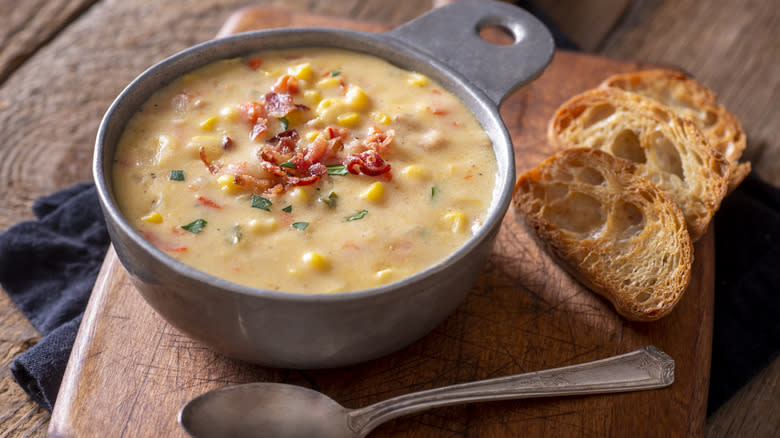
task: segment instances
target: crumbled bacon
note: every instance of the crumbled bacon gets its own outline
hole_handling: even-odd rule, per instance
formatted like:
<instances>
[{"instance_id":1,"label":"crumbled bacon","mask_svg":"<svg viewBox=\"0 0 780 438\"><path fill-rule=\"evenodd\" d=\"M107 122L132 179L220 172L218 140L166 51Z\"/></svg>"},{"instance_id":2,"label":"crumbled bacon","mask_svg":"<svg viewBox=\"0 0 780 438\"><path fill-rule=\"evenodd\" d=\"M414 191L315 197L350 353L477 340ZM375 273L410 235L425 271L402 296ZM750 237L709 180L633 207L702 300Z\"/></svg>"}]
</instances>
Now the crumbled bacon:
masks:
<instances>
[{"instance_id":1,"label":"crumbled bacon","mask_svg":"<svg viewBox=\"0 0 780 438\"><path fill-rule=\"evenodd\" d=\"M258 151L258 156L261 160L268 161L277 165L289 160L296 150L298 139L300 138L296 130L289 130L278 134L267 141Z\"/></svg>"},{"instance_id":2,"label":"crumbled bacon","mask_svg":"<svg viewBox=\"0 0 780 438\"><path fill-rule=\"evenodd\" d=\"M356 175L362 173L366 175L373 176L381 175L390 171L391 167L375 150L367 150L357 154L348 154L343 162L349 172Z\"/></svg>"},{"instance_id":3,"label":"crumbled bacon","mask_svg":"<svg viewBox=\"0 0 780 438\"><path fill-rule=\"evenodd\" d=\"M231 137L227 136L223 136L222 141L222 146L224 150L229 150L232 148L233 144Z\"/></svg>"},{"instance_id":4,"label":"crumbled bacon","mask_svg":"<svg viewBox=\"0 0 780 438\"><path fill-rule=\"evenodd\" d=\"M253 141L257 141L258 138L267 131L268 127L266 118L259 118L254 124L250 133L250 139Z\"/></svg>"},{"instance_id":5,"label":"crumbled bacon","mask_svg":"<svg viewBox=\"0 0 780 438\"><path fill-rule=\"evenodd\" d=\"M198 195L196 199L202 204L209 207L217 209L219 209L223 208L222 206L218 204L214 201L201 195Z\"/></svg>"},{"instance_id":6,"label":"crumbled bacon","mask_svg":"<svg viewBox=\"0 0 780 438\"><path fill-rule=\"evenodd\" d=\"M202 145L199 149L199 154L202 162L204 163L211 174L215 174L219 172L220 166L212 161L208 159L205 149Z\"/></svg>"},{"instance_id":7,"label":"crumbled bacon","mask_svg":"<svg viewBox=\"0 0 780 438\"><path fill-rule=\"evenodd\" d=\"M269 92L264 96L265 102L265 107L267 114L273 117L283 117L293 110L297 108L291 95L286 93Z\"/></svg>"},{"instance_id":8,"label":"crumbled bacon","mask_svg":"<svg viewBox=\"0 0 780 438\"><path fill-rule=\"evenodd\" d=\"M263 104L255 101L249 101L251 102L246 102L239 105L239 111L241 115L243 121L253 126L260 118L265 118L266 112Z\"/></svg>"},{"instance_id":9,"label":"crumbled bacon","mask_svg":"<svg viewBox=\"0 0 780 438\"><path fill-rule=\"evenodd\" d=\"M373 126L372 126L365 141L365 144L368 149L373 150L381 154L386 154L394 138L394 130L383 131Z\"/></svg>"},{"instance_id":10,"label":"crumbled bacon","mask_svg":"<svg viewBox=\"0 0 780 438\"><path fill-rule=\"evenodd\" d=\"M272 87L272 90L278 93L295 94L299 91L298 81L297 77L287 74L280 77L277 81Z\"/></svg>"},{"instance_id":11,"label":"crumbled bacon","mask_svg":"<svg viewBox=\"0 0 780 438\"><path fill-rule=\"evenodd\" d=\"M247 60L247 63L249 67L253 70L258 70L259 68L262 64L263 60L260 58L252 58Z\"/></svg>"}]
</instances>

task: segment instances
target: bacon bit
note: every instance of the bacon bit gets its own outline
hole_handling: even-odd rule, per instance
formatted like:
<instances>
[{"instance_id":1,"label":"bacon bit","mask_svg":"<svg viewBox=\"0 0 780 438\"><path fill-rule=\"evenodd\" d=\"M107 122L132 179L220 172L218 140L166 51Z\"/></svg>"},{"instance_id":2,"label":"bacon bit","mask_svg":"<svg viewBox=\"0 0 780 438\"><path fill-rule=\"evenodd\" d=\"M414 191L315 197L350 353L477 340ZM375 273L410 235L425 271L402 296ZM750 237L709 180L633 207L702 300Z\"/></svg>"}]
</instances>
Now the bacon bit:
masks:
<instances>
[{"instance_id":1,"label":"bacon bit","mask_svg":"<svg viewBox=\"0 0 780 438\"><path fill-rule=\"evenodd\" d=\"M232 139L228 136L223 136L222 140L222 144L223 150L229 150L233 147L233 143Z\"/></svg>"},{"instance_id":2,"label":"bacon bit","mask_svg":"<svg viewBox=\"0 0 780 438\"><path fill-rule=\"evenodd\" d=\"M459 125L460 124L456 121L453 121L451 122L454 127L458 127Z\"/></svg>"},{"instance_id":3,"label":"bacon bit","mask_svg":"<svg viewBox=\"0 0 780 438\"><path fill-rule=\"evenodd\" d=\"M394 138L394 130L383 131L374 126L372 126L367 137L366 136L365 144L368 149L374 150L380 154L386 154Z\"/></svg>"},{"instance_id":4,"label":"bacon bit","mask_svg":"<svg viewBox=\"0 0 780 438\"><path fill-rule=\"evenodd\" d=\"M291 94L270 92L264 96L265 102L265 108L268 114L273 117L283 117L293 110L297 108L293 101Z\"/></svg>"},{"instance_id":5,"label":"bacon bit","mask_svg":"<svg viewBox=\"0 0 780 438\"><path fill-rule=\"evenodd\" d=\"M334 139L338 138L342 140L346 139L349 135L349 130L345 128L328 126L327 129L329 139Z\"/></svg>"},{"instance_id":6,"label":"bacon bit","mask_svg":"<svg viewBox=\"0 0 780 438\"><path fill-rule=\"evenodd\" d=\"M439 108L432 108L431 110L432 114L437 115L445 115L449 113L449 111Z\"/></svg>"},{"instance_id":7,"label":"bacon bit","mask_svg":"<svg viewBox=\"0 0 780 438\"><path fill-rule=\"evenodd\" d=\"M437 89L436 90L435 88L430 91L434 94L441 94L441 91Z\"/></svg>"},{"instance_id":8,"label":"bacon bit","mask_svg":"<svg viewBox=\"0 0 780 438\"><path fill-rule=\"evenodd\" d=\"M267 131L268 127L266 118L259 118L254 124L250 133L250 139L253 141L257 141L258 138Z\"/></svg>"},{"instance_id":9,"label":"bacon bit","mask_svg":"<svg viewBox=\"0 0 780 438\"><path fill-rule=\"evenodd\" d=\"M254 125L260 118L265 118L266 114L265 108L263 104L255 101L249 101L251 102L246 102L239 105L239 110L243 121L250 125Z\"/></svg>"},{"instance_id":10,"label":"bacon bit","mask_svg":"<svg viewBox=\"0 0 780 438\"><path fill-rule=\"evenodd\" d=\"M343 80L340 80L339 82L339 86L343 94L347 94L345 93L349 90L348 89L346 85Z\"/></svg>"},{"instance_id":11,"label":"bacon bit","mask_svg":"<svg viewBox=\"0 0 780 438\"><path fill-rule=\"evenodd\" d=\"M177 253L184 252L188 250L188 248L184 246L177 246L165 241L154 233L148 231L142 230L137 231L148 241L156 247L164 251Z\"/></svg>"},{"instance_id":12,"label":"bacon bit","mask_svg":"<svg viewBox=\"0 0 780 438\"><path fill-rule=\"evenodd\" d=\"M347 241L342 245L342 249L350 249L359 250L360 248L359 246L352 241Z\"/></svg>"},{"instance_id":13,"label":"bacon bit","mask_svg":"<svg viewBox=\"0 0 780 438\"><path fill-rule=\"evenodd\" d=\"M278 79L276 83L272 86L272 90L278 93L284 93L295 94L299 92L298 80L296 77L288 74L285 74Z\"/></svg>"},{"instance_id":14,"label":"bacon bit","mask_svg":"<svg viewBox=\"0 0 780 438\"><path fill-rule=\"evenodd\" d=\"M267 141L258 151L258 157L262 160L268 161L275 165L277 165L289 160L295 152L299 138L300 138L296 130L289 130L278 134Z\"/></svg>"},{"instance_id":15,"label":"bacon bit","mask_svg":"<svg viewBox=\"0 0 780 438\"><path fill-rule=\"evenodd\" d=\"M202 162L204 163L211 174L215 174L219 172L220 166L209 160L206 154L205 147L201 146L199 149L199 154Z\"/></svg>"},{"instance_id":16,"label":"bacon bit","mask_svg":"<svg viewBox=\"0 0 780 438\"><path fill-rule=\"evenodd\" d=\"M241 174L239 175L234 175L234 183L249 190L258 195L266 192L269 188L273 187L276 183L270 179L264 178L260 178L246 174Z\"/></svg>"},{"instance_id":17,"label":"bacon bit","mask_svg":"<svg viewBox=\"0 0 780 438\"><path fill-rule=\"evenodd\" d=\"M252 58L247 60L247 63L249 67L253 70L258 70L261 65L262 65L263 61L261 58Z\"/></svg>"},{"instance_id":18,"label":"bacon bit","mask_svg":"<svg viewBox=\"0 0 780 438\"><path fill-rule=\"evenodd\" d=\"M371 176L376 176L390 171L391 167L390 164L383 160L381 156L374 150L367 150L359 154L348 154L343 162L349 172L356 175L362 173Z\"/></svg>"},{"instance_id":19,"label":"bacon bit","mask_svg":"<svg viewBox=\"0 0 780 438\"><path fill-rule=\"evenodd\" d=\"M222 209L223 207L214 201L203 196L199 195L196 199L202 204L209 207L217 209Z\"/></svg>"}]
</instances>

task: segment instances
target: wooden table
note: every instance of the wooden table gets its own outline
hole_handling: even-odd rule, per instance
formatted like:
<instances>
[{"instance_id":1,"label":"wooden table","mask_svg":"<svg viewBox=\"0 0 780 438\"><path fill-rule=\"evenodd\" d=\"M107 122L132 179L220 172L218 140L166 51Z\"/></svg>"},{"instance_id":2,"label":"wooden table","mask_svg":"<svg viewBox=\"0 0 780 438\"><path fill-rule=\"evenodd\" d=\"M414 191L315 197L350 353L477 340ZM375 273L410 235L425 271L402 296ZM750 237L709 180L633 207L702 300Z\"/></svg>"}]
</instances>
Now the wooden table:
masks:
<instances>
[{"instance_id":1,"label":"wooden table","mask_svg":"<svg viewBox=\"0 0 780 438\"><path fill-rule=\"evenodd\" d=\"M146 67L172 53L212 37L232 12L249 3L245 0L222 0L147 2L139 0L0 0L0 42L0 124L2 156L0 175L0 230L33 216L29 207L35 198L79 181L88 180L93 141L102 113L121 88ZM776 105L780 65L780 38L776 34L780 18L772 0L701 2L694 0L638 0L534 1L586 50L608 56L679 66L718 92L723 103L741 118L748 134L748 147L745 156L763 178L780 186L780 125L780 106ZM3 292L0 296L0 437L44 436L49 417L16 386L7 370L11 359L37 341L38 335ZM771 436L780 426L778 411L780 364L778 359L707 420L707 436ZM431 8L430 2L411 1L351 0L312 2L301 0L270 0L251 3L393 24L404 22Z\"/></svg>"}]
</instances>

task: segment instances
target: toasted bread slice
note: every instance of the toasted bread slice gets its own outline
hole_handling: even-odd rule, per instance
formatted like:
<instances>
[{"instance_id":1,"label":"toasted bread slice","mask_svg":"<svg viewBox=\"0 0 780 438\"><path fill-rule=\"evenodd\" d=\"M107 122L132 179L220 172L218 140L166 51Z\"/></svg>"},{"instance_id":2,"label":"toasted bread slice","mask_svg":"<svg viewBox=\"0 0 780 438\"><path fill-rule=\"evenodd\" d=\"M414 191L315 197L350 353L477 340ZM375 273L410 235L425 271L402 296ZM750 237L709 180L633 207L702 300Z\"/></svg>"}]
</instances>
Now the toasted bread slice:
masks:
<instances>
[{"instance_id":1,"label":"toasted bread slice","mask_svg":"<svg viewBox=\"0 0 780 438\"><path fill-rule=\"evenodd\" d=\"M540 242L567 271L589 288L608 299L620 314L629 320L648 321L663 317L671 311L687 288L690 278L693 256L693 248L683 215L676 203L653 183L641 176L633 163L597 149L577 148L560 151L517 179L512 203Z\"/></svg>"},{"instance_id":2,"label":"toasted bread slice","mask_svg":"<svg viewBox=\"0 0 780 438\"><path fill-rule=\"evenodd\" d=\"M668 106L679 116L691 120L700 129L712 146L724 155L731 165L731 175L729 183L729 191L733 190L750 172L751 167L749 162L741 163L739 161L746 146L746 135L737 117L723 106L716 103L716 94L706 86L678 71L660 69L613 75L606 79L600 86L607 87L614 87L648 97Z\"/></svg>"},{"instance_id":3,"label":"toasted bread slice","mask_svg":"<svg viewBox=\"0 0 780 438\"><path fill-rule=\"evenodd\" d=\"M614 88L598 88L573 97L556 111L548 127L548 140L560 149L575 147L589 147L601 149L637 164L642 174L655 183L675 200L685 215L689 232L694 241L703 235L727 190L731 170L728 161L712 147L691 121L676 116L668 107L648 98Z\"/></svg>"}]
</instances>

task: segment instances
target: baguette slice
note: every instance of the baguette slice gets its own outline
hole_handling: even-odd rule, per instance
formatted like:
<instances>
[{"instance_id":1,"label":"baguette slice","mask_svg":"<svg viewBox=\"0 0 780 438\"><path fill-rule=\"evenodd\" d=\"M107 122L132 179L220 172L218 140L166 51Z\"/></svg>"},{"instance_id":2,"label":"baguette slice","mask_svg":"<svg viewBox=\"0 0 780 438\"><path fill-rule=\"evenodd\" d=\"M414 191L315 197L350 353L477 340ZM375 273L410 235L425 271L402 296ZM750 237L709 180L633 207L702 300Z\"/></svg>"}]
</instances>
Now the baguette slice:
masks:
<instances>
[{"instance_id":1,"label":"baguette slice","mask_svg":"<svg viewBox=\"0 0 780 438\"><path fill-rule=\"evenodd\" d=\"M693 248L683 215L676 203L653 183L640 175L635 164L596 149L577 148L560 151L517 179L512 203L539 241L563 267L582 283L611 302L619 314L630 320L647 321L658 319L668 314L679 300L689 284L693 257Z\"/></svg>"},{"instance_id":2,"label":"baguette slice","mask_svg":"<svg viewBox=\"0 0 780 438\"><path fill-rule=\"evenodd\" d=\"M739 161L746 146L746 136L738 118L723 106L716 103L716 94L706 86L678 71L660 69L613 75L600 84L604 87L614 87L648 97L668 106L680 117L689 119L700 129L712 146L720 152L729 161L731 168L731 176L729 182L729 191L735 189L750 172L751 166L749 162L741 163Z\"/></svg>"},{"instance_id":3,"label":"baguette slice","mask_svg":"<svg viewBox=\"0 0 780 438\"><path fill-rule=\"evenodd\" d=\"M668 107L648 98L614 88L596 88L574 97L560 107L553 116L548 127L548 140L560 149L575 147L589 147L601 149L637 164L642 175L653 181L676 201L686 218L688 229L694 242L703 235L727 191L730 169L728 161L711 146L691 121L676 116Z\"/></svg>"}]
</instances>

